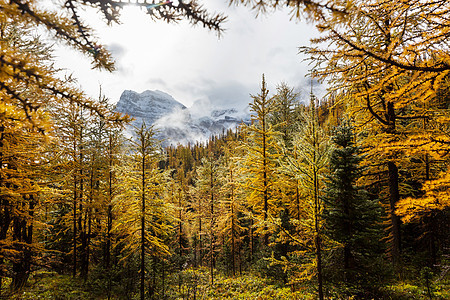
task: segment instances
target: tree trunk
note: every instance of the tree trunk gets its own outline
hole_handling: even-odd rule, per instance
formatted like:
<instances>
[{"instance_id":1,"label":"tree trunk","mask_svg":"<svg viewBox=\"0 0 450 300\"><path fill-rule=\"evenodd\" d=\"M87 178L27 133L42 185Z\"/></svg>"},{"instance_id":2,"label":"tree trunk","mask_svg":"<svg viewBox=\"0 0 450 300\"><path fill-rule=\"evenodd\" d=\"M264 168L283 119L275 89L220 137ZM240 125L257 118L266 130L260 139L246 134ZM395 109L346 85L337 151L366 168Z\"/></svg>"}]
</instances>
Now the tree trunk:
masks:
<instances>
[{"instance_id":1,"label":"tree trunk","mask_svg":"<svg viewBox=\"0 0 450 300\"><path fill-rule=\"evenodd\" d=\"M85 229L83 229L80 233L81 242L80 255L80 275L85 281L86 279L87 274L86 269L86 254L87 238L87 234L85 231Z\"/></svg>"},{"instance_id":2,"label":"tree trunk","mask_svg":"<svg viewBox=\"0 0 450 300\"><path fill-rule=\"evenodd\" d=\"M28 214L30 218L29 224L27 224L27 220L17 216L13 222L13 240L19 243L17 249L20 253L20 260L13 262L13 276L11 284L12 290L15 291L19 290L24 287L29 277L31 268L32 253L31 248L32 244L33 226L34 205L35 206L33 195L29 195L30 198L28 202ZM26 208L24 202L22 205L25 210Z\"/></svg>"},{"instance_id":3,"label":"tree trunk","mask_svg":"<svg viewBox=\"0 0 450 300\"><path fill-rule=\"evenodd\" d=\"M108 204L107 215L107 237L105 255L105 261L106 269L108 270L110 269L111 251L111 240L112 220L112 204L110 203Z\"/></svg>"},{"instance_id":4,"label":"tree trunk","mask_svg":"<svg viewBox=\"0 0 450 300\"><path fill-rule=\"evenodd\" d=\"M142 151L142 188L141 221L141 252L140 277L140 300L144 300L145 296L145 285L144 287L145 281L145 151Z\"/></svg>"},{"instance_id":5,"label":"tree trunk","mask_svg":"<svg viewBox=\"0 0 450 300\"><path fill-rule=\"evenodd\" d=\"M430 256L430 267L435 267L437 263L437 250L436 243L437 237L436 239L437 227L437 221L436 214L432 214L431 216L431 220L428 220L429 228L430 226L429 232L430 238L429 236Z\"/></svg>"},{"instance_id":6,"label":"tree trunk","mask_svg":"<svg viewBox=\"0 0 450 300\"><path fill-rule=\"evenodd\" d=\"M234 169L230 168L230 182L232 183L231 188L230 204L231 208L231 227L232 251L231 249L232 255L232 269L233 277L235 277L236 269L236 260L235 253L236 255L235 236L236 231L235 228L235 222L236 222L235 218L234 203L235 199L234 192L234 187L233 170Z\"/></svg>"},{"instance_id":7,"label":"tree trunk","mask_svg":"<svg viewBox=\"0 0 450 300\"><path fill-rule=\"evenodd\" d=\"M351 278L349 278L351 251L350 246L348 241L347 240L344 244L344 281L348 283L351 282ZM342 200L343 207L343 211L345 216L345 234L348 238L352 236L352 230L350 221L350 210L349 206L348 199L344 198Z\"/></svg>"},{"instance_id":8,"label":"tree trunk","mask_svg":"<svg viewBox=\"0 0 450 300\"><path fill-rule=\"evenodd\" d=\"M9 202L5 197L1 197L0 200L0 241L2 241L6 238L8 229L9 229L11 221L11 216L9 206L10 208ZM0 127L0 169L3 169L3 150L4 142L3 144L4 136L4 130L5 128L2 124ZM1 297L2 286L3 280L3 267L4 261L2 253L0 253L0 299ZM1 186L4 184L0 182ZM4 178L0 178L0 180Z\"/></svg>"},{"instance_id":9,"label":"tree trunk","mask_svg":"<svg viewBox=\"0 0 450 300\"><path fill-rule=\"evenodd\" d=\"M179 191L178 198L179 216L178 229L179 255L180 259L179 268L180 273L182 270L182 262L181 258L183 254L182 234L182 211L181 204L182 206L181 200L182 196L181 189Z\"/></svg>"},{"instance_id":10,"label":"tree trunk","mask_svg":"<svg viewBox=\"0 0 450 300\"><path fill-rule=\"evenodd\" d=\"M392 237L392 248L391 253L394 266L398 266L400 259L401 246L400 231L400 218L395 214L396 204L399 200L398 177L398 169L394 162L390 161L388 162L389 178L389 190L390 194L389 198L390 202L390 211L392 230L391 229Z\"/></svg>"},{"instance_id":11,"label":"tree trunk","mask_svg":"<svg viewBox=\"0 0 450 300\"><path fill-rule=\"evenodd\" d=\"M253 218L251 218L250 221L249 235L250 243L250 263L253 263L254 253L254 246L253 229Z\"/></svg>"},{"instance_id":12,"label":"tree trunk","mask_svg":"<svg viewBox=\"0 0 450 300\"><path fill-rule=\"evenodd\" d=\"M76 276L77 264L77 245L76 241L77 233L77 198L78 194L77 191L77 187L78 179L75 171L73 174L73 186L74 184L73 191L73 252L73 263L72 274L74 278ZM76 146L76 142L74 139L74 145L73 143L74 150L75 152Z\"/></svg>"},{"instance_id":13,"label":"tree trunk","mask_svg":"<svg viewBox=\"0 0 450 300\"><path fill-rule=\"evenodd\" d=\"M90 254L91 235L92 231L92 217L91 208L89 208L88 221L88 229L86 243L86 258L85 275L84 280L87 281L89 272Z\"/></svg>"},{"instance_id":14,"label":"tree trunk","mask_svg":"<svg viewBox=\"0 0 450 300\"><path fill-rule=\"evenodd\" d=\"M344 244L344 280L346 283L350 283L351 282L350 275L350 259L351 253L349 245L347 244L348 243Z\"/></svg>"},{"instance_id":15,"label":"tree trunk","mask_svg":"<svg viewBox=\"0 0 450 300\"><path fill-rule=\"evenodd\" d=\"M214 199L214 182L213 175L214 177L212 162L211 162L210 183L211 193L211 197L210 202L211 200L210 209L211 218L210 221L210 265L211 285L215 284L214 283L214 230Z\"/></svg>"},{"instance_id":16,"label":"tree trunk","mask_svg":"<svg viewBox=\"0 0 450 300\"><path fill-rule=\"evenodd\" d=\"M232 255L232 272L234 278L235 276L235 240L234 236L235 232L234 231L235 227L234 214L233 204L231 204L232 221L231 228L231 233L232 245L231 243L232 251L231 249Z\"/></svg>"},{"instance_id":17,"label":"tree trunk","mask_svg":"<svg viewBox=\"0 0 450 300\"><path fill-rule=\"evenodd\" d=\"M299 184L299 180L296 180L296 198L297 214L297 221L301 220L300 219L300 201L299 186L298 188Z\"/></svg>"},{"instance_id":18,"label":"tree trunk","mask_svg":"<svg viewBox=\"0 0 450 300\"><path fill-rule=\"evenodd\" d=\"M199 264L201 266L203 266L203 262L202 247L202 221L201 214L199 214L199 233L198 237L199 241L199 256L198 254ZM200 207L199 210L200 212Z\"/></svg>"},{"instance_id":19,"label":"tree trunk","mask_svg":"<svg viewBox=\"0 0 450 300\"><path fill-rule=\"evenodd\" d=\"M165 269L164 260L165 259L161 260L162 270L162 299L166 299L165 290Z\"/></svg>"},{"instance_id":20,"label":"tree trunk","mask_svg":"<svg viewBox=\"0 0 450 300\"><path fill-rule=\"evenodd\" d=\"M112 210L113 188L113 169L112 171L113 165L113 154L112 135L113 134L109 133L109 155L108 190L108 197L107 220L107 236L105 254L105 265L108 272L110 269L111 241L112 219Z\"/></svg>"},{"instance_id":21,"label":"tree trunk","mask_svg":"<svg viewBox=\"0 0 450 300\"><path fill-rule=\"evenodd\" d=\"M198 253L198 237L194 235L193 238L193 251L194 249L193 253L194 257L193 260L194 268L197 268L198 262L197 251Z\"/></svg>"},{"instance_id":22,"label":"tree trunk","mask_svg":"<svg viewBox=\"0 0 450 300\"><path fill-rule=\"evenodd\" d=\"M320 231L319 216L320 211L319 202L317 182L317 175L315 172L314 176L315 192L315 233L316 237L315 238L316 256L317 272L318 288L318 292L319 300L324 300L323 292L323 288L322 267L322 262L321 241L320 237L321 233Z\"/></svg>"},{"instance_id":23,"label":"tree trunk","mask_svg":"<svg viewBox=\"0 0 450 300\"><path fill-rule=\"evenodd\" d=\"M267 165L266 140L265 123L265 119L263 118L262 126L263 128L263 133L262 135L263 139L262 144L263 142L263 190L264 210L264 222L268 221L267 220L268 214L268 190ZM267 246L268 244L268 238L267 227L264 223L264 245Z\"/></svg>"},{"instance_id":24,"label":"tree trunk","mask_svg":"<svg viewBox=\"0 0 450 300\"><path fill-rule=\"evenodd\" d=\"M321 234L320 217L321 210L319 192L319 180L318 176L319 171L316 165L316 154L318 151L318 139L315 120L312 127L313 132L313 147L314 151L313 158L314 163L313 168L313 177L314 199L314 218L315 234L316 258L317 270L318 288L318 292L319 300L324 300L323 289L322 266L321 238ZM315 102L311 101L313 116L314 119L317 118L315 112L316 114Z\"/></svg>"},{"instance_id":25,"label":"tree trunk","mask_svg":"<svg viewBox=\"0 0 450 300\"><path fill-rule=\"evenodd\" d=\"M319 234L317 234L316 237L315 241L316 245L316 257L317 269L318 275L317 273L318 283L318 292L319 300L323 300L324 299L323 290L322 265L321 240Z\"/></svg>"},{"instance_id":26,"label":"tree trunk","mask_svg":"<svg viewBox=\"0 0 450 300\"><path fill-rule=\"evenodd\" d=\"M0 202L1 205L0 210L1 208L0 215L0 241L2 241L6 238L8 230L12 221L11 214L9 207L10 207L9 201L5 199L1 199ZM1 297L2 281L4 275L3 273L4 267L3 268L4 263L4 260L2 255L0 255L0 295Z\"/></svg>"},{"instance_id":27,"label":"tree trunk","mask_svg":"<svg viewBox=\"0 0 450 300\"><path fill-rule=\"evenodd\" d=\"M81 244L80 255L81 260L80 269L80 274L83 279L86 275L86 259L85 254L86 256L86 225L87 224L83 224L83 196L84 196L83 161L84 157L83 156L84 147L83 146L83 128L80 128L79 147L80 150L79 155L79 178L80 182L79 197L79 206L78 223L78 227L80 231ZM85 223L86 219L85 217L84 222Z\"/></svg>"}]
</instances>

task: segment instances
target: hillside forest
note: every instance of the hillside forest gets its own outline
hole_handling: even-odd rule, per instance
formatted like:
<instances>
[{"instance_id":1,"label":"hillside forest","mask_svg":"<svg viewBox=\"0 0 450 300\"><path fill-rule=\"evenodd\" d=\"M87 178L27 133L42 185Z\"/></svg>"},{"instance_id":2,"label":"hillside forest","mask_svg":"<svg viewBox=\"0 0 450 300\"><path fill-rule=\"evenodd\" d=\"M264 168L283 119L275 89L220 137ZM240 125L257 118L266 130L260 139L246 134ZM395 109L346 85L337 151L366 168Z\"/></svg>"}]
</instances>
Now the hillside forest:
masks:
<instances>
[{"instance_id":1,"label":"hillside forest","mask_svg":"<svg viewBox=\"0 0 450 300\"><path fill-rule=\"evenodd\" d=\"M96 99L88 98L72 78L59 78L52 54L52 42L42 38L35 29L46 31L56 41L69 45L91 59L94 68L114 71L113 59L78 13L81 8L97 9L99 18L118 23L121 9L127 2L104 0L65 0L40 7L37 0L0 0L0 298L19 299L450 299L450 220L450 134L449 54L450 6L446 0L358 1L321 0L275 1L229 1L231 6L239 4L265 14L284 5L292 11L289 17L314 23L324 36L313 40L310 47L299 48L312 62L311 76L327 83L329 90L324 98L297 94L294 88L280 81L271 92L266 86L271 74L253 79L260 83L260 90L248 98L253 121L201 143L162 148L151 125L135 128L131 139L123 133L131 117L118 114L103 93ZM163 2L155 6L138 1L152 19L173 22L183 18L221 34L226 16L211 14L196 1Z\"/></svg>"}]
</instances>

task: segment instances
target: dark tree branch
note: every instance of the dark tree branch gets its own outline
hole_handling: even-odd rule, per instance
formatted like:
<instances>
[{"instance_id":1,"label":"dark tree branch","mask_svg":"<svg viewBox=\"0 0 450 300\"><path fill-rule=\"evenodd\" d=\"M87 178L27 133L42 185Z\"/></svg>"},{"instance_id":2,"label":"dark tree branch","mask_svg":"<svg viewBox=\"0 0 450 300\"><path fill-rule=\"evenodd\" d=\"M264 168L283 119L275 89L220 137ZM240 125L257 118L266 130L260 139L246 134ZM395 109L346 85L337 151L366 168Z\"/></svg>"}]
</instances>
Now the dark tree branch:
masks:
<instances>
[{"instance_id":1,"label":"dark tree branch","mask_svg":"<svg viewBox=\"0 0 450 300\"><path fill-rule=\"evenodd\" d=\"M362 52L367 55L377 60L390 65L395 66L401 69L412 71L435 72L440 72L450 70L450 65L443 63L439 64L442 66L422 67L413 65L409 65L403 64L391 58L385 58L365 48L359 46L350 40L346 38L335 30L329 27L328 28L337 38L345 43L355 50Z\"/></svg>"},{"instance_id":2,"label":"dark tree branch","mask_svg":"<svg viewBox=\"0 0 450 300\"><path fill-rule=\"evenodd\" d=\"M400 116L396 115L396 119L410 120L413 119L430 119L430 117L428 116Z\"/></svg>"},{"instance_id":3,"label":"dark tree branch","mask_svg":"<svg viewBox=\"0 0 450 300\"><path fill-rule=\"evenodd\" d=\"M385 125L389 125L389 122L380 117L373 109L370 102L370 96L368 92L366 96L366 101L369 112L379 121L383 124ZM365 86L366 92L368 91L367 82L366 82Z\"/></svg>"},{"instance_id":4,"label":"dark tree branch","mask_svg":"<svg viewBox=\"0 0 450 300\"><path fill-rule=\"evenodd\" d=\"M432 137L431 136L431 141L442 144L450 145L450 141L446 141Z\"/></svg>"}]
</instances>

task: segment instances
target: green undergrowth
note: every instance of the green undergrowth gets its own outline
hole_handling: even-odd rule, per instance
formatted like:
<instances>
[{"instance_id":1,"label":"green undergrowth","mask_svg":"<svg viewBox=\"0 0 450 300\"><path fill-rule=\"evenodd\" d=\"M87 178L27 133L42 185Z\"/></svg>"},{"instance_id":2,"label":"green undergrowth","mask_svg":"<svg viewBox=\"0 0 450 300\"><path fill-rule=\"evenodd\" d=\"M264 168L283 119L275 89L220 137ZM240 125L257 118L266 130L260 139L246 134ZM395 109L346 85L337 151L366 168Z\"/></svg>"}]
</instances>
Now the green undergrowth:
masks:
<instances>
[{"instance_id":1,"label":"green undergrowth","mask_svg":"<svg viewBox=\"0 0 450 300\"><path fill-rule=\"evenodd\" d=\"M182 281L181 287L178 289L176 284L170 285L175 288L170 291L170 299L234 299L263 300L276 299L280 300L297 299L315 299L314 295L304 291L297 291L293 292L290 288L274 284L268 280L251 274L244 274L240 276L232 277L226 277L219 274L214 277L214 284L211 285L211 279L207 271L200 269L190 269L182 272L171 279L175 281L177 280Z\"/></svg>"},{"instance_id":2,"label":"green undergrowth","mask_svg":"<svg viewBox=\"0 0 450 300\"><path fill-rule=\"evenodd\" d=\"M164 290L160 289L155 295L153 299L224 299L237 299L260 300L279 299L277 300L314 299L314 295L308 293L299 291L293 292L288 288L273 284L267 280L254 275L248 274L229 278L219 274L216 275L213 286L211 285L209 273L203 269L188 269L169 277L167 281L167 285ZM61 275L51 272L42 272L31 277L27 285L20 291L14 294L2 294L7 299L22 300L41 299L71 300L78 299L107 299L107 296L101 290L92 289L93 285L89 282L85 283L81 279L66 275ZM128 299L115 295L111 295L110 299ZM130 299L139 299L139 293L134 293Z\"/></svg>"},{"instance_id":3,"label":"green undergrowth","mask_svg":"<svg viewBox=\"0 0 450 300\"><path fill-rule=\"evenodd\" d=\"M183 300L194 299L198 300L213 299L284 300L309 299L316 299L316 295L313 287L298 287L294 292L290 288L252 274L245 274L234 277L228 277L219 273L215 274L214 283L211 285L211 278L207 269L188 269L165 278L164 287L157 288L153 297L146 297L146 299L166 299ZM8 294L8 291L3 290L0 299L24 300L39 299L71 300L76 299L108 299L105 289L101 289L98 284L91 281L85 282L79 278L73 278L69 275L62 275L52 272L40 272L32 275L23 290L14 294ZM450 292L448 280L444 281L431 281L428 287L422 283L400 282L382 287L379 295L371 299L396 299L400 300L425 299L450 299ZM350 295L342 286L329 286L325 287L327 299L359 299ZM114 288L109 299L139 299L139 293L135 292L126 296L114 294ZM8 282L3 281L4 288Z\"/></svg>"},{"instance_id":4,"label":"green undergrowth","mask_svg":"<svg viewBox=\"0 0 450 300\"><path fill-rule=\"evenodd\" d=\"M8 290L4 296L7 299L21 300L44 299L64 300L69 299L103 299L100 297L95 297L91 292L86 290L82 280L68 275L60 275L54 272L39 272L32 275L28 281L27 285L22 290L12 294L8 294Z\"/></svg>"},{"instance_id":5,"label":"green undergrowth","mask_svg":"<svg viewBox=\"0 0 450 300\"><path fill-rule=\"evenodd\" d=\"M398 284L386 286L383 290L384 294L389 295L391 299L397 299L401 300L406 299L442 299L450 299L450 288L449 284L442 283L438 284L434 283L431 284L429 290L426 286L418 285L411 283L403 282L399 282Z\"/></svg>"}]
</instances>

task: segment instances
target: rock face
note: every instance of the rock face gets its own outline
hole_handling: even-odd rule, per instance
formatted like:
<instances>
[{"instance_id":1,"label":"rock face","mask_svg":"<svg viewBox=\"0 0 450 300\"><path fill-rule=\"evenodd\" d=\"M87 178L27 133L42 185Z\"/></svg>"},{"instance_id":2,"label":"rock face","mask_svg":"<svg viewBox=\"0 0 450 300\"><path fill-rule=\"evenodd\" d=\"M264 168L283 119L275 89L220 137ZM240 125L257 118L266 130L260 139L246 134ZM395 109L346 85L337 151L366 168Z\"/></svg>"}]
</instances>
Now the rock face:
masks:
<instances>
[{"instance_id":1,"label":"rock face","mask_svg":"<svg viewBox=\"0 0 450 300\"><path fill-rule=\"evenodd\" d=\"M177 101L171 96L168 94L158 90L152 91L147 90L140 94L130 90L124 90L116 107L116 111L128 114L137 120L141 119L144 120L150 124L154 124L159 119L169 114L177 109L186 109L186 107Z\"/></svg>"},{"instance_id":2,"label":"rock face","mask_svg":"<svg viewBox=\"0 0 450 300\"><path fill-rule=\"evenodd\" d=\"M202 115L192 114L189 108L187 108L168 94L157 90L152 92L148 90L140 94L133 91L126 90L122 94L119 101L116 106L116 111L128 114L135 119L127 130L131 134L133 130L132 126L140 127L144 121L147 126L153 125L157 131L156 137L162 141L163 146L201 142L206 141L210 136L219 134L229 129L233 129L243 122L248 123L250 118L248 115L239 112L235 109L215 110L210 111Z\"/></svg>"}]
</instances>

